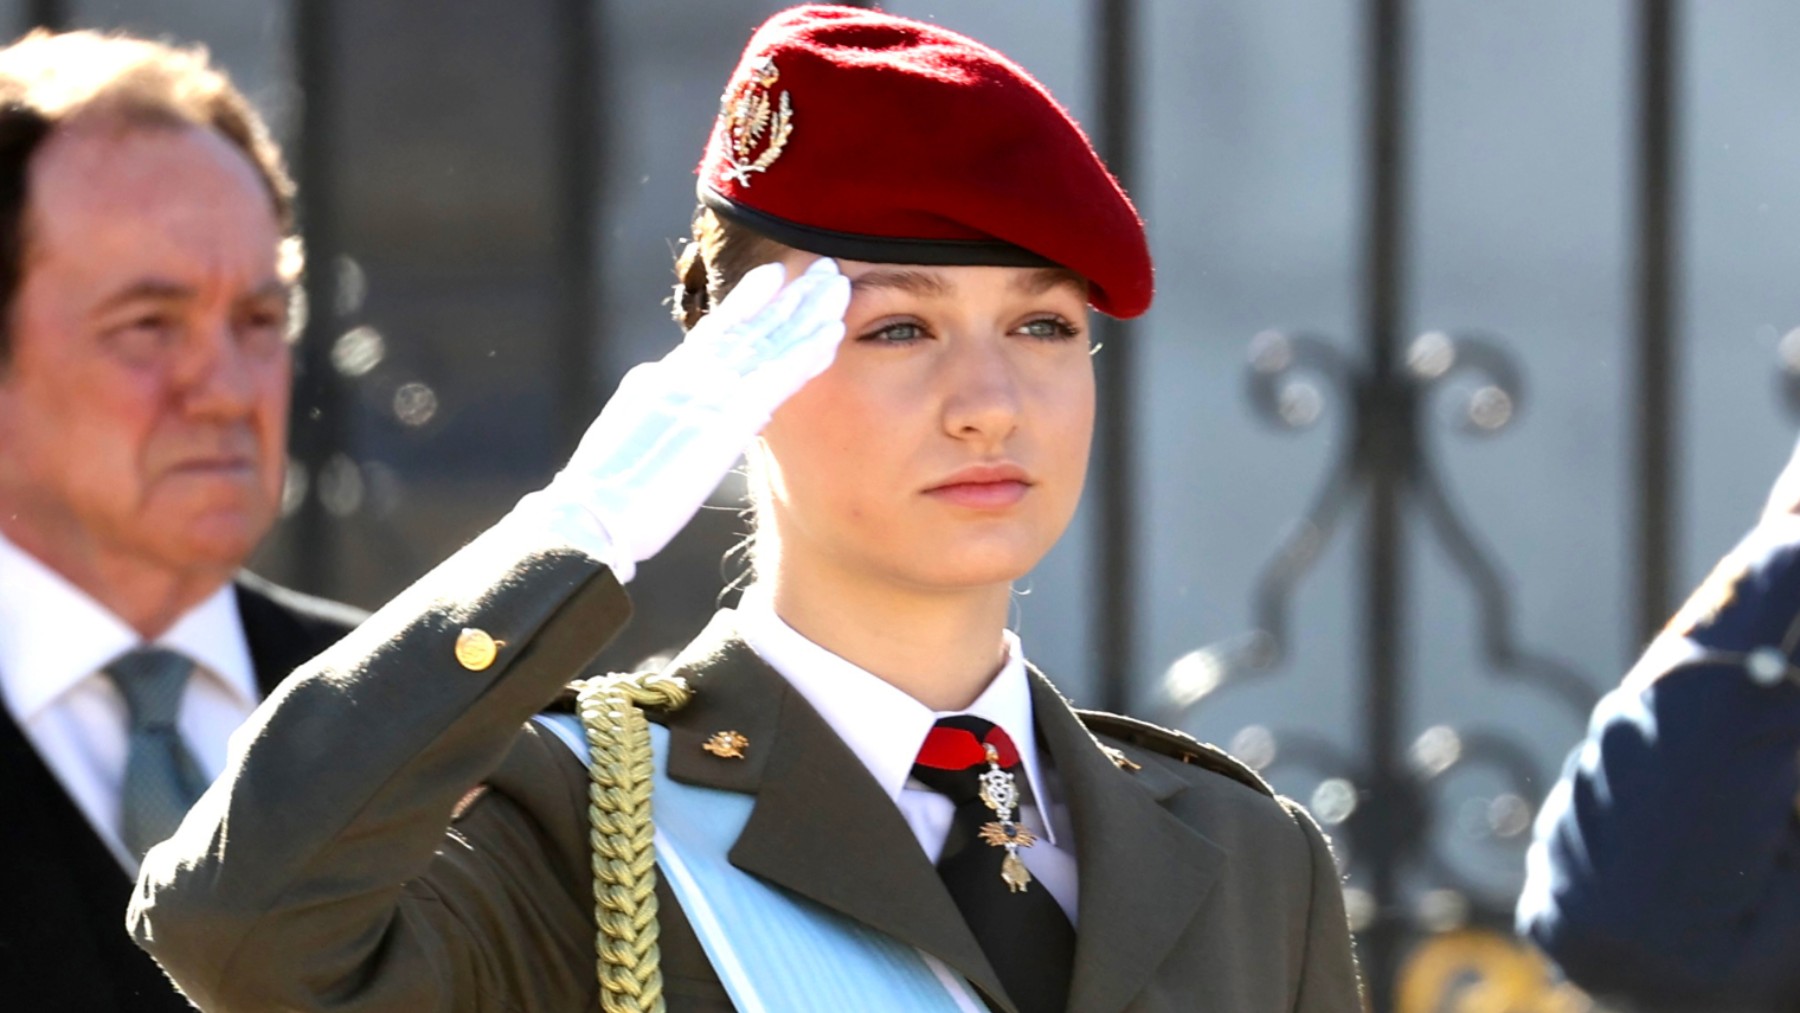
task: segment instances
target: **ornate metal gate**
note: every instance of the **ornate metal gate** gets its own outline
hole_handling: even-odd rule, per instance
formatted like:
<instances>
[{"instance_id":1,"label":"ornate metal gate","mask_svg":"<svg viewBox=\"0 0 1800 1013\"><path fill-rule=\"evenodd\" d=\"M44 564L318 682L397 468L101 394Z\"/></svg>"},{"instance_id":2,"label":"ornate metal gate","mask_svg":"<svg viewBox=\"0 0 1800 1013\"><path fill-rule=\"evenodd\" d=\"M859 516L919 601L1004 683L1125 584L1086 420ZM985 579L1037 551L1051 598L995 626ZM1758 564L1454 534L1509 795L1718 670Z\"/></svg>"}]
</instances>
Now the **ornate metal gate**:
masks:
<instances>
[{"instance_id":1,"label":"ornate metal gate","mask_svg":"<svg viewBox=\"0 0 1800 1013\"><path fill-rule=\"evenodd\" d=\"M1052 671L1093 672L1077 689L1100 703L1219 735L1329 823L1342 851L1375 1010L1580 1009L1583 999L1550 987L1543 967L1510 941L1510 910L1530 821L1556 760L1477 710L1431 713L1421 688L1443 681L1421 671L1420 557L1441 555L1471 602L1474 658L1456 674L1574 732L1610 673L1533 642L1508 568L1464 505L1435 420L1453 418L1453 438L1496 436L1520 418L1546 373L1501 326L1417 327L1408 280L1417 272L1418 22L1443 9L1411 0L1320 0L1252 5L1144 0L974 5L898 0L884 6L978 29L1073 97L1098 144L1158 225L1179 202L1216 200L1231 187L1198 176L1165 141L1180 100L1163 81L1194 47L1157 27L1204 6L1219 24L1262 17L1303 19L1353 51L1354 240L1342 253L1356 306L1342 327L1279 319L1249 340L1245 413L1286 432L1334 421L1334 449L1297 442L1266 453L1324 461L1298 499L1255 508L1296 518L1251 581L1207 601L1250 601L1245 629L1170 658L1158 654L1151 586L1172 533L1153 436L1192 422L1173 401L1162 353L1191 336L1169 310L1136 324L1101 322L1101 425L1082 539L1041 576L1028 620L1057 628L1036 639ZM655 6L569 0L448 6L426 0L263 0L299 105L289 124L312 268L295 406L290 519L261 561L276 576L312 591L377 603L553 469L624 366L669 338L653 304L663 266L643 255L684 225L687 170L730 54L773 2L748 10L725 0ZM1611 0L1629 27L1623 251L1629 290L1629 360L1593 368L1627 406L1629 636L1641 641L1661 623L1692 564L1682 517L1682 242L1682 45L1694 7L1667 0ZM640 583L641 621L620 654L648 652L682 637L712 608L719 556L735 537L732 516L707 514ZM1349 552L1353 625L1329 633L1355 645L1344 671L1303 674L1296 647L1328 626L1305 602L1331 553ZM13 8L23 24L154 27L110 0L23 0ZM1157 237L1165 293L1204 267L1168 228ZM1253 685L1271 689L1255 720L1236 728L1208 723L1220 702ZM411 177L413 148L449 159L442 171L493 180L488 186ZM1345 704L1331 736L1302 721L1322 684ZM1788 364L1789 398L1800 401L1800 337L1762 340ZM444 253L443 219L472 236L461 259ZM463 89L439 96L407 78L428 71ZM1229 522L1212 504L1182 515L1181 525ZM516 109L474 100L509 81ZM1471 830L1448 847L1445 826Z\"/></svg>"}]
</instances>

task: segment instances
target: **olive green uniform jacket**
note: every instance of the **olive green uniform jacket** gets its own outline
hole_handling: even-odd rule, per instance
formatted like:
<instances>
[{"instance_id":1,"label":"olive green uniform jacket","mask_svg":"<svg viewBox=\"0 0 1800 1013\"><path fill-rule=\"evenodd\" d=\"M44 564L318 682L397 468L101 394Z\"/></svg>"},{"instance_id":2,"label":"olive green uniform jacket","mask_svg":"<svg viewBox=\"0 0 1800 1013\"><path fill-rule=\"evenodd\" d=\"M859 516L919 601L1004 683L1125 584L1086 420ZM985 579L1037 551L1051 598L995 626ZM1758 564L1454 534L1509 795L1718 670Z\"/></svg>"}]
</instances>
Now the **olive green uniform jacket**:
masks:
<instances>
[{"instance_id":1,"label":"olive green uniform jacket","mask_svg":"<svg viewBox=\"0 0 1800 1013\"><path fill-rule=\"evenodd\" d=\"M503 523L451 558L288 682L240 732L229 768L171 839L147 856L129 914L130 929L196 1003L206 1011L574 1013L597 1010L585 768L559 739L527 722L585 667L630 614L626 594L599 562ZM1172 735L1120 719L1093 719L1117 734L1096 738L1041 675L1032 674L1036 721L1070 805L1080 872L1078 947L1069 1008L1080 1013L1175 1011L1350 1013L1360 1006L1338 875L1324 838L1302 809L1217 770L1225 765L1194 743L1187 762L1169 755ZM733 635L729 611L674 663L697 691L688 707L658 719L670 728L669 774L678 780L756 795L755 807L730 856L736 866L937 956L1009 1012L995 975L899 813L856 758L801 697ZM661 892L662 966L670 1011L726 1011L732 1007L672 895ZM497 659L477 670L459 662L454 643L470 627L501 641ZM744 760L713 757L700 744L727 728L749 738Z\"/></svg>"}]
</instances>

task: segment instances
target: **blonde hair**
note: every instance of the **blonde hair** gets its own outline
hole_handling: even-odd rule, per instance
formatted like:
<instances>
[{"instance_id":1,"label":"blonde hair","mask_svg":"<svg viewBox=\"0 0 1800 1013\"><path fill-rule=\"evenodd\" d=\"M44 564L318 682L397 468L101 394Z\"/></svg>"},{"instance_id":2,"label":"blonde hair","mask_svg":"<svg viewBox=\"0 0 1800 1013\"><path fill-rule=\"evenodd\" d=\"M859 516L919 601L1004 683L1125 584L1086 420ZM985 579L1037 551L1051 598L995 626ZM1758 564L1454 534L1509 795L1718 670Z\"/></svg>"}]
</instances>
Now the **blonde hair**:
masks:
<instances>
[{"instance_id":1,"label":"blonde hair","mask_svg":"<svg viewBox=\"0 0 1800 1013\"><path fill-rule=\"evenodd\" d=\"M672 305L674 318L686 330L690 329L729 293L751 268L780 259L790 248L749 228L721 219L709 208L700 204L692 217L691 237L677 258L675 267L676 281Z\"/></svg>"}]
</instances>

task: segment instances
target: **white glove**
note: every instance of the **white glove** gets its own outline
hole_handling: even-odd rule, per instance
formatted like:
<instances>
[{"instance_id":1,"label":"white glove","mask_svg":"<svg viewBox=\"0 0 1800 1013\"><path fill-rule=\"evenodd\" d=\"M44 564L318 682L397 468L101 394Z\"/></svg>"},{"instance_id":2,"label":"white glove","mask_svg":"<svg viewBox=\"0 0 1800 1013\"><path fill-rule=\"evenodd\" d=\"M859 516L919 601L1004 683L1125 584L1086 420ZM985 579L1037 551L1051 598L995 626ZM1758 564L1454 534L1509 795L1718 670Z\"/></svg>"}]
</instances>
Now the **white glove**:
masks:
<instances>
[{"instance_id":1,"label":"white glove","mask_svg":"<svg viewBox=\"0 0 1800 1013\"><path fill-rule=\"evenodd\" d=\"M681 345L659 361L639 365L627 373L564 468L544 491L527 496L516 511L553 525L572 544L606 562L621 583L631 580L636 564L658 553L691 519L778 407L831 364L845 332L844 319L851 287L832 259L820 259L787 286L783 266L769 263L747 272L731 293L689 332Z\"/></svg>"}]
</instances>

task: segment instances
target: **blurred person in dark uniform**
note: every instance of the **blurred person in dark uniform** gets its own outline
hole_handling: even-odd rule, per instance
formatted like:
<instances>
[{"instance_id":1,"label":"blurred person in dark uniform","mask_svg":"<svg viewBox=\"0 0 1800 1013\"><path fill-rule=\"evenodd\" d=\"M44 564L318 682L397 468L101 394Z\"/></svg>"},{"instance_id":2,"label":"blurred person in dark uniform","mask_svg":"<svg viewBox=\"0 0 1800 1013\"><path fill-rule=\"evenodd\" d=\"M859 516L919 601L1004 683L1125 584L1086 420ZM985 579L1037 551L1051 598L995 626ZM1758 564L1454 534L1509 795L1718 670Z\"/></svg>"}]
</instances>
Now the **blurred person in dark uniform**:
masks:
<instances>
[{"instance_id":1,"label":"blurred person in dark uniform","mask_svg":"<svg viewBox=\"0 0 1800 1013\"><path fill-rule=\"evenodd\" d=\"M124 37L36 33L0 51L0 697L0 851L7 863L0 913L0 1007L35 1011L158 1011L190 1008L124 930L125 907L143 852L173 831L186 808L225 767L227 738L286 674L348 631L353 613L276 588L240 570L279 514L290 381L289 308L300 252L290 237L292 186L261 119L203 53Z\"/></svg>"},{"instance_id":2,"label":"blurred person in dark uniform","mask_svg":"<svg viewBox=\"0 0 1800 1013\"><path fill-rule=\"evenodd\" d=\"M1005 628L1013 586L1060 538L1078 505L1096 408L1089 311L1142 314L1154 287L1143 223L1076 125L1033 78L989 47L938 27L860 8L804 7L777 14L754 35L729 83L699 175L702 207L680 269L681 345L626 375L560 476L321 657L258 711L222 779L146 862L132 910L136 934L202 1009L339 1011L892 1011L1353 1013L1360 1004L1338 872L1324 836L1306 813L1219 750L1130 718L1072 710ZM677 533L746 450L756 519L755 584L661 673L582 682L573 713L539 714L627 619L625 583Z\"/></svg>"},{"instance_id":3,"label":"blurred person in dark uniform","mask_svg":"<svg viewBox=\"0 0 1800 1013\"><path fill-rule=\"evenodd\" d=\"M1586 740L1574 751L1540 815L1518 912L1519 927L1559 963L1571 980L1605 1000L1644 1010L1791 1011L1800 1007L1800 669L1800 452L1797 447L1756 526L1717 566L1616 689L1597 705Z\"/></svg>"}]
</instances>

